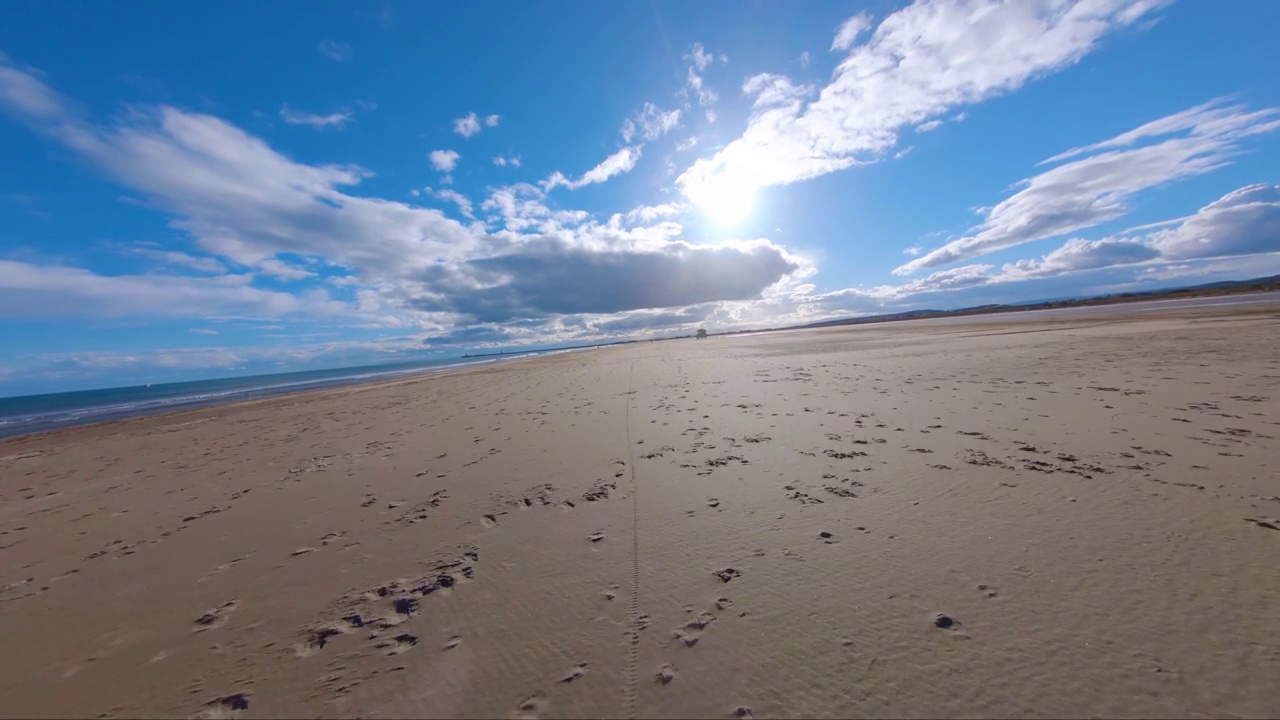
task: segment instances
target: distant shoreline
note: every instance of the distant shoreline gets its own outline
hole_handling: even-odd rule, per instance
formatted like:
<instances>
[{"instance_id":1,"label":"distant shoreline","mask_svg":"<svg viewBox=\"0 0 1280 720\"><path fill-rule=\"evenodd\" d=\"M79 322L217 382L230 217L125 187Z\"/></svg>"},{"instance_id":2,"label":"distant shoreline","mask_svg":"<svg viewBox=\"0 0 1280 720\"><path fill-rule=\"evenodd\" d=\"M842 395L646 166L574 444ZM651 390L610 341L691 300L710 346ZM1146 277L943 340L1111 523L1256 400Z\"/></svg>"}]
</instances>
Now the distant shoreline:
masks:
<instances>
[{"instance_id":1,"label":"distant shoreline","mask_svg":"<svg viewBox=\"0 0 1280 720\"><path fill-rule=\"evenodd\" d=\"M459 364L426 367L361 378L332 378L302 387L269 390L248 389L213 398L172 402L152 406L108 409L88 408L91 412L73 417L0 417L0 441L71 428L144 418L337 389L368 386L420 378L430 375L450 374L490 367L492 362L539 358L567 351L610 347L665 340L691 339L691 335L639 340L627 340L534 350L514 350L461 356ZM947 311L924 310L898 314L834 320L798 326L717 333L711 336L733 337L742 335L919 320L1005 315L1028 312L1130 305L1147 302L1235 297L1276 293L1275 302L1280 302L1280 276L1215 288L1187 288L1150 293L1107 296L1077 300L1050 301L1028 305L990 305ZM73 413L87 408L63 408ZM1255 284L1266 281L1272 285L1261 287Z\"/></svg>"},{"instance_id":2,"label":"distant shoreline","mask_svg":"<svg viewBox=\"0 0 1280 720\"><path fill-rule=\"evenodd\" d=\"M1088 307L1168 300L1234 296L1266 293L1280 291L1280 275L1267 278L1246 281L1226 287L1198 286L1145 293L1126 293L1088 298L1046 301L1023 305L996 304L948 310L923 310L892 314L832 320L779 329L812 328L929 318L937 318Z\"/></svg>"}]
</instances>

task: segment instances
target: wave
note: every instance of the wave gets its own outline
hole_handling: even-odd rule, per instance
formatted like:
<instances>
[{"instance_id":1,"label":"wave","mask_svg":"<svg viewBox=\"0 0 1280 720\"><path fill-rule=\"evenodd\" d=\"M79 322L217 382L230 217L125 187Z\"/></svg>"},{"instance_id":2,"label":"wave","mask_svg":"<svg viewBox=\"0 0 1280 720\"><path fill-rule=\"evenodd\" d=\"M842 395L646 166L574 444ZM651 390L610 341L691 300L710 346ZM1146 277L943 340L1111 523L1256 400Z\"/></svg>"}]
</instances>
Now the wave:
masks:
<instances>
[{"instance_id":1,"label":"wave","mask_svg":"<svg viewBox=\"0 0 1280 720\"><path fill-rule=\"evenodd\" d=\"M378 369L369 367L310 372L311 377L283 381L280 376L261 376L119 389L111 391L91 391L8 399L11 404L21 399L24 407L20 410L4 414L5 399L0 399L0 438L61 428L224 404L229 402L285 395L303 391L350 385L405 376L431 374L461 368L531 357L539 353L526 353L498 358L450 361L442 364ZM180 390L176 386L203 386L198 389ZM114 396L109 402L101 396L107 392ZM42 398L50 407L40 409Z\"/></svg>"}]
</instances>

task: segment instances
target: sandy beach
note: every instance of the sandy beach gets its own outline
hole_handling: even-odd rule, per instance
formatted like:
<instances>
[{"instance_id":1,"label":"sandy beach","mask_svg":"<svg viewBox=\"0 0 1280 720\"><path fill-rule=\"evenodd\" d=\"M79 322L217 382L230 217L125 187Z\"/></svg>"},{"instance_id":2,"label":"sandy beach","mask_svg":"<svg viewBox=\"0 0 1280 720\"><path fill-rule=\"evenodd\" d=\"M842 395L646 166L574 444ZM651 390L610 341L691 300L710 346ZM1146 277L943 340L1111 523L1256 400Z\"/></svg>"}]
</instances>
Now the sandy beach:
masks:
<instances>
[{"instance_id":1,"label":"sandy beach","mask_svg":"<svg viewBox=\"0 0 1280 720\"><path fill-rule=\"evenodd\" d=\"M1000 316L647 343L550 357L432 377L312 393L0 441L0 715L7 717L377 717L1278 716L1280 708L1280 307L1273 305L1033 319Z\"/></svg>"}]
</instances>

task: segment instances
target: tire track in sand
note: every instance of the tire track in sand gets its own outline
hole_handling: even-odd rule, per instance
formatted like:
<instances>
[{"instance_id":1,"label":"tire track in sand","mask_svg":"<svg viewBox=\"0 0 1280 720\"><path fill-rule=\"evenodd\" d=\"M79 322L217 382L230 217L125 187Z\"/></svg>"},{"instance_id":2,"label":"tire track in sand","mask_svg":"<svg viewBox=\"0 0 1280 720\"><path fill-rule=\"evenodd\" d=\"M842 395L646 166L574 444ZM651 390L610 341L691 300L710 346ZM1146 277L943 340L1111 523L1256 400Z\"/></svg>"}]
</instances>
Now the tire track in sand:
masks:
<instances>
[{"instance_id":1,"label":"tire track in sand","mask_svg":"<svg viewBox=\"0 0 1280 720\"><path fill-rule=\"evenodd\" d=\"M636 477L636 467L631 432L630 413L634 391L633 382L635 359L629 367L624 423L628 455L628 468L631 485L631 495L633 515L632 552L632 579L629 603L629 617L630 627L627 634L627 650L628 656L626 669L624 695L624 708L626 716L629 720L635 720L636 714L640 634L641 627L638 605L640 589L639 536L640 523L638 501L638 485Z\"/></svg>"}]
</instances>

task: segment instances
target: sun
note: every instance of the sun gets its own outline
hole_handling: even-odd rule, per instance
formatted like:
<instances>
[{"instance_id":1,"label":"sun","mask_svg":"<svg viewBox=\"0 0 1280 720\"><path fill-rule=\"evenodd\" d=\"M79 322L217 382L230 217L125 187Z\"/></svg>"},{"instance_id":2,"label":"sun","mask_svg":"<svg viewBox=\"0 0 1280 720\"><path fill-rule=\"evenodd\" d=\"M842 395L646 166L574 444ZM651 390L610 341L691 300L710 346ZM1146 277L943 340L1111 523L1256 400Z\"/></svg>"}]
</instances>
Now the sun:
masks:
<instances>
[{"instance_id":1,"label":"sun","mask_svg":"<svg viewBox=\"0 0 1280 720\"><path fill-rule=\"evenodd\" d=\"M753 183L741 178L723 174L706 179L692 198L697 206L716 224L726 227L735 226L746 220L752 211L758 187Z\"/></svg>"}]
</instances>

